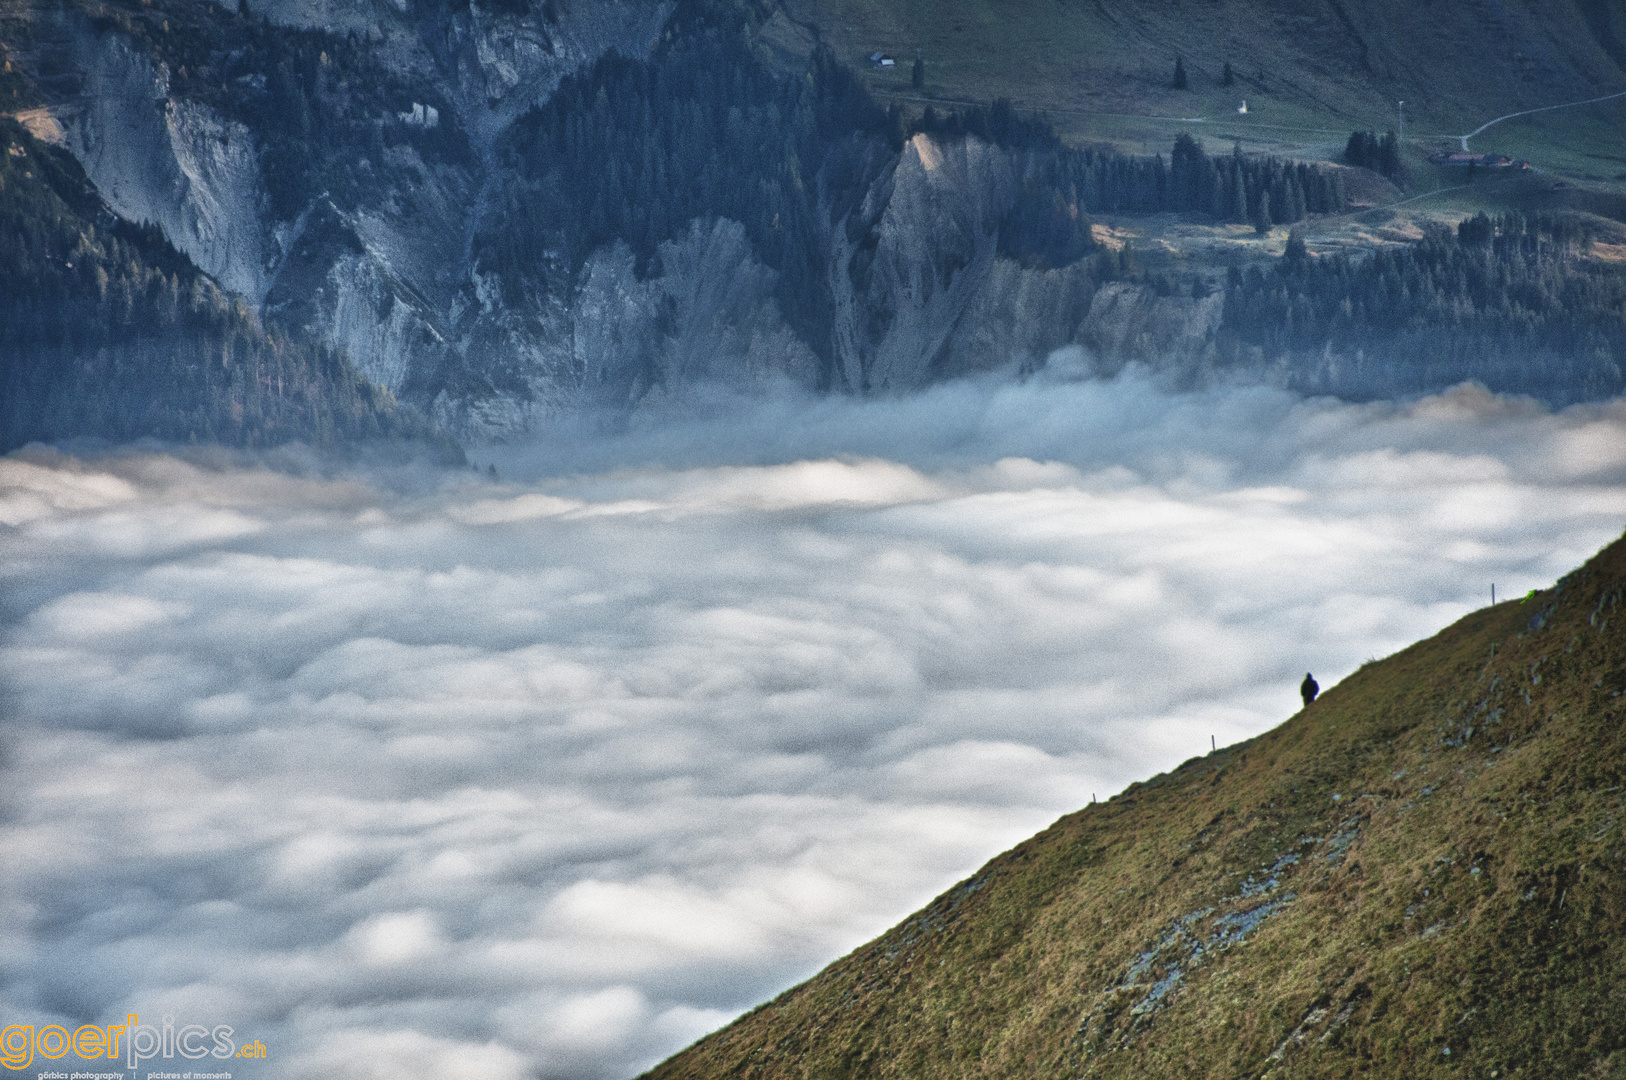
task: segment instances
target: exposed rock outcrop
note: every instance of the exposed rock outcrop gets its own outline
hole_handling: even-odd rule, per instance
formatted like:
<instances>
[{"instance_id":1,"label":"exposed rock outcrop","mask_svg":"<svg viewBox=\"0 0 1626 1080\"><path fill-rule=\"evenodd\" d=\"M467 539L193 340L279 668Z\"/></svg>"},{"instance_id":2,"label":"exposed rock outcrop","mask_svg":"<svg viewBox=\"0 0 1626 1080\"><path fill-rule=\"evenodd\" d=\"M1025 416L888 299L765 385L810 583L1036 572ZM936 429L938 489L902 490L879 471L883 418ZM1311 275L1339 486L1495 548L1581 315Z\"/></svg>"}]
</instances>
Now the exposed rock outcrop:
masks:
<instances>
[{"instance_id":1,"label":"exposed rock outcrop","mask_svg":"<svg viewBox=\"0 0 1626 1080\"><path fill-rule=\"evenodd\" d=\"M96 33L87 26L82 30L79 57L84 87L76 108L64 110L63 139L112 208L126 219L157 224L172 243L224 287L259 303L268 282L264 197L255 138L243 124L228 121L208 106L170 97L168 71L158 68L115 32Z\"/></svg>"},{"instance_id":2,"label":"exposed rock outcrop","mask_svg":"<svg viewBox=\"0 0 1626 1080\"><path fill-rule=\"evenodd\" d=\"M913 136L898 152L873 137L855 169L831 181L814 241L829 295L829 342L800 337L779 307L780 280L738 221L702 216L641 260L617 241L570 265L559 253L541 253L542 269L521 281L483 265L474 240L516 181L497 148L504 129L571 75L611 50L633 60L648 56L673 8L670 0L536 6L517 13L478 5L427 11L386 0L341 5L324 0L267 0L253 9L277 24L339 33L400 75L402 85L370 99L386 105L373 123L428 133L430 108L454 134L431 153L410 133L358 152L360 180L296 206L268 195L257 134L208 104L181 96L167 68L121 32L67 12L54 17L81 89L49 114L63 120L64 140L118 214L151 223L223 286L261 307L266 320L344 351L363 375L467 436L502 437L578 408L622 410L678 401L694 386L766 387L782 381L855 393L902 392L947 377L1015 364L1031 369L1057 348L1086 341L1108 356L1148 347L1190 352L1218 316L1218 302L1170 304L1117 285L1091 306L1095 280L1084 266L1035 270L1000 256L999 231L1023 181L1023 156L980 139ZM780 18L765 50L784 64L803 63L809 44ZM311 92L319 122L325 83L320 73Z\"/></svg>"},{"instance_id":3,"label":"exposed rock outcrop","mask_svg":"<svg viewBox=\"0 0 1626 1080\"><path fill-rule=\"evenodd\" d=\"M1212 346L1224 313L1224 295L1219 291L1198 299L1188 295L1159 295L1155 289L1139 284L1116 282L1104 284L1093 296L1080 338L1111 370L1127 362L1157 356L1167 364L1191 371L1213 360Z\"/></svg>"}]
</instances>

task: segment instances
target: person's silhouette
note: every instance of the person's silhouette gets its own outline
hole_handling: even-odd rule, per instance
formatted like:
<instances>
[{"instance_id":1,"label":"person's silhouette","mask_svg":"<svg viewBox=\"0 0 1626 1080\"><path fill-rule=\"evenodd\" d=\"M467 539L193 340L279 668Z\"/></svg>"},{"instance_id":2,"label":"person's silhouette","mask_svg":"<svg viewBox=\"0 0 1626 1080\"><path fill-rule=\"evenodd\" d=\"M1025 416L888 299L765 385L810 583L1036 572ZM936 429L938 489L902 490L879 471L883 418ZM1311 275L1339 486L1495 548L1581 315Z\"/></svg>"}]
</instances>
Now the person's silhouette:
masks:
<instances>
[{"instance_id":1,"label":"person's silhouette","mask_svg":"<svg viewBox=\"0 0 1626 1080\"><path fill-rule=\"evenodd\" d=\"M1311 673L1307 672L1305 678L1300 687L1301 696L1306 707L1314 701L1319 691L1319 687Z\"/></svg>"}]
</instances>

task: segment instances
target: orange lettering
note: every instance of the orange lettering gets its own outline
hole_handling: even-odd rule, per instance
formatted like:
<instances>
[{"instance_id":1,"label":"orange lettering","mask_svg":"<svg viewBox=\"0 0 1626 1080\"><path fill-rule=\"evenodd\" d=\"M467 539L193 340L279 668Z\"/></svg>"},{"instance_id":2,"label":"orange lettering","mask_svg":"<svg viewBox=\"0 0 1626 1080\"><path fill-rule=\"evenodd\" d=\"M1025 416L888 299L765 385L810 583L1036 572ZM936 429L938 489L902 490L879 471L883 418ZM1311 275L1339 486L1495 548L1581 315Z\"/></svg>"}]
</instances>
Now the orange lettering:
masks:
<instances>
[{"instance_id":1,"label":"orange lettering","mask_svg":"<svg viewBox=\"0 0 1626 1080\"><path fill-rule=\"evenodd\" d=\"M75 1032L73 1038L73 1048L78 1057L88 1059L95 1059L103 1056L107 1048L107 1040L105 1034L99 1027L87 1025L82 1027Z\"/></svg>"},{"instance_id":2,"label":"orange lettering","mask_svg":"<svg viewBox=\"0 0 1626 1080\"><path fill-rule=\"evenodd\" d=\"M65 1056L70 1048L70 1037L66 1028L58 1025L50 1025L40 1029L36 1038L36 1050L41 1056L53 1059Z\"/></svg>"}]
</instances>

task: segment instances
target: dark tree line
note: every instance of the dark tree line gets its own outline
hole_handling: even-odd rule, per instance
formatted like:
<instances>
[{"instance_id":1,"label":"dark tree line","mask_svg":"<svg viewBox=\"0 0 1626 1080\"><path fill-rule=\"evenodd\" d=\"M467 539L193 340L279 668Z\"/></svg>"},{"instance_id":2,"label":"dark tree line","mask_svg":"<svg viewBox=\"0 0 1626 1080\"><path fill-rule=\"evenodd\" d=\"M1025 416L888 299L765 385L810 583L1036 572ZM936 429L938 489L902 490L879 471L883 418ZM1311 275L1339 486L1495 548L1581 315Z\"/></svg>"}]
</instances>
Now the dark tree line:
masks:
<instances>
[{"instance_id":1,"label":"dark tree line","mask_svg":"<svg viewBox=\"0 0 1626 1080\"><path fill-rule=\"evenodd\" d=\"M1397 176L1401 170L1398 140L1394 132L1389 132L1381 137L1372 132L1358 132L1351 133L1342 156L1345 163L1354 166L1369 169L1389 178Z\"/></svg>"},{"instance_id":2,"label":"dark tree line","mask_svg":"<svg viewBox=\"0 0 1626 1080\"><path fill-rule=\"evenodd\" d=\"M1493 219L1483 214L1461 222L1455 231L1437 226L1410 247L1380 250L1365 258L1332 257L1283 259L1270 271L1233 272L1227 291L1221 347L1231 361L1245 363L1322 355L1386 364L1393 389L1428 389L1475 376L1497 390L1528 393L1553 401L1583 400L1621 392L1626 350L1626 273L1583 257L1588 242L1584 226L1574 217L1508 214Z\"/></svg>"},{"instance_id":3,"label":"dark tree line","mask_svg":"<svg viewBox=\"0 0 1626 1080\"><path fill-rule=\"evenodd\" d=\"M1176 138L1170 159L1127 155L1101 147L1074 148L1065 146L1046 122L1019 116L1007 101L996 102L990 109L973 108L940 115L929 107L913 129L947 141L971 135L1007 148L1025 151L1029 173L1086 213L1194 213L1222 222L1256 223L1262 213L1275 225L1302 221L1308 214L1341 213L1348 205L1341 175L1336 170L1269 157L1245 157L1237 147L1228 155L1210 158L1195 139L1183 134Z\"/></svg>"},{"instance_id":4,"label":"dark tree line","mask_svg":"<svg viewBox=\"0 0 1626 1080\"><path fill-rule=\"evenodd\" d=\"M299 439L317 445L372 438L431 438L427 424L356 373L346 359L331 350L265 333L240 301L231 301L151 226L135 226L107 214L74 159L33 139L11 120L0 121L0 338L0 451L29 442L87 436L122 441L144 437L262 447Z\"/></svg>"},{"instance_id":5,"label":"dark tree line","mask_svg":"<svg viewBox=\"0 0 1626 1080\"><path fill-rule=\"evenodd\" d=\"M1238 151L1211 159L1189 135L1178 136L1167 165L1161 156L1136 157L1096 148L1051 150L1040 166L1050 184L1074 197L1083 211L1099 213L1149 213L1172 212L1202 215L1219 222L1282 224L1299 222L1310 214L1339 213L1348 206L1341 177L1336 171L1278 159L1245 157Z\"/></svg>"}]
</instances>

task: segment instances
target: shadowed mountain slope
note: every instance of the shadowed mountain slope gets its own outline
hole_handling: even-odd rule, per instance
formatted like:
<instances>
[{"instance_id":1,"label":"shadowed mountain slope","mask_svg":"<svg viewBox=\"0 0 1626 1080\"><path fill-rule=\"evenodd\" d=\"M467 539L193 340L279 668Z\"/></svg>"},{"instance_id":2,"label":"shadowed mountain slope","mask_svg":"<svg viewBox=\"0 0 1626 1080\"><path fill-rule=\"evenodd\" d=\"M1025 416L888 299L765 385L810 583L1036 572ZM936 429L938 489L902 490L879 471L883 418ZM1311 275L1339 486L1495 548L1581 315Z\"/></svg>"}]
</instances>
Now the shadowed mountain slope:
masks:
<instances>
[{"instance_id":1,"label":"shadowed mountain slope","mask_svg":"<svg viewBox=\"0 0 1626 1080\"><path fill-rule=\"evenodd\" d=\"M1475 612L1434 637L1361 669L1276 730L1184 765L1067 817L1005 854L878 939L651 1071L648 1077L1295 1077L1402 1076L1525 1077L1626 1075L1626 711L1621 602L1626 598L1626 538L1545 592Z\"/></svg>"}]
</instances>

